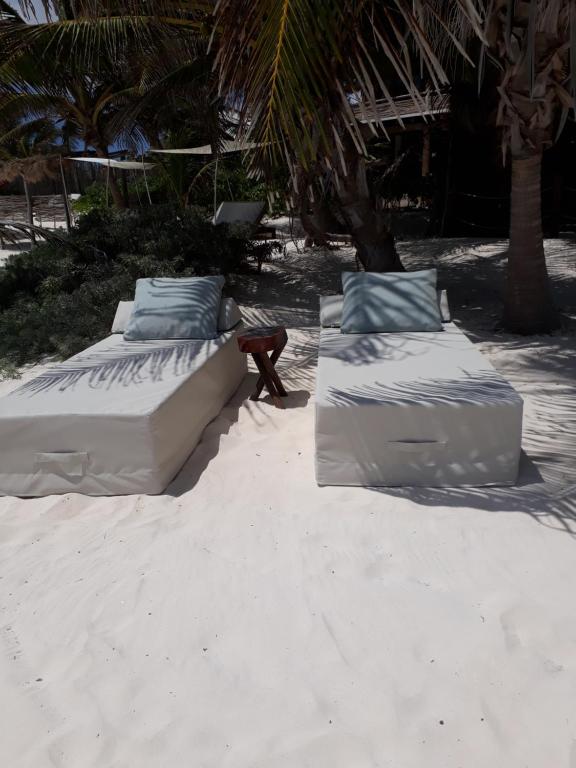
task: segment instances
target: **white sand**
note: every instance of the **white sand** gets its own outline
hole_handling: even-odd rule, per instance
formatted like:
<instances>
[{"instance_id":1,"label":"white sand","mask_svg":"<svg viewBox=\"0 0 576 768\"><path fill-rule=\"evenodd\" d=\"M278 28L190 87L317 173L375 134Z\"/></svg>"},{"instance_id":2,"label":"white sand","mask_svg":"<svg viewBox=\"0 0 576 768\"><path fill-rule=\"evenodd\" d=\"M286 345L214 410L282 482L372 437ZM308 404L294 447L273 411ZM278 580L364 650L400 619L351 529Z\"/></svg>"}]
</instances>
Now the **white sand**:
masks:
<instances>
[{"instance_id":1,"label":"white sand","mask_svg":"<svg viewBox=\"0 0 576 768\"><path fill-rule=\"evenodd\" d=\"M0 268L8 260L11 255L29 251L31 248L31 240L22 233L19 234L13 233L17 238L11 242L5 239L0 244ZM63 219L55 218L42 219L35 215L34 220L35 225L48 230L65 230L65 222ZM26 223L24 219L16 218L16 223ZM40 243L42 239L38 239Z\"/></svg>"},{"instance_id":2,"label":"white sand","mask_svg":"<svg viewBox=\"0 0 576 768\"><path fill-rule=\"evenodd\" d=\"M0 499L0 637L1 766L12 768L539 768L576 767L576 492L575 338L570 335L524 340L492 333L501 243L472 246L461 242L403 244L414 266L439 253L461 324L526 398L525 455L519 487L503 490L389 490L317 488L313 472L313 394L317 325L314 294L331 288L344 253L293 256L283 268L269 268L262 280L243 280L240 293L251 319L280 317L293 328L281 368L291 392L286 411L246 400L254 375L211 426L185 468L163 497L88 498L72 495L35 500ZM576 277L572 243L549 243L553 275L562 298ZM335 263L333 275L313 268ZM275 315L270 308L282 300L283 309Z\"/></svg>"},{"instance_id":3,"label":"white sand","mask_svg":"<svg viewBox=\"0 0 576 768\"><path fill-rule=\"evenodd\" d=\"M20 243L9 245L11 244L4 244L8 247L0 248L0 267L5 264L11 255L18 253L24 252L30 250L30 245L25 243L21 241Z\"/></svg>"}]
</instances>

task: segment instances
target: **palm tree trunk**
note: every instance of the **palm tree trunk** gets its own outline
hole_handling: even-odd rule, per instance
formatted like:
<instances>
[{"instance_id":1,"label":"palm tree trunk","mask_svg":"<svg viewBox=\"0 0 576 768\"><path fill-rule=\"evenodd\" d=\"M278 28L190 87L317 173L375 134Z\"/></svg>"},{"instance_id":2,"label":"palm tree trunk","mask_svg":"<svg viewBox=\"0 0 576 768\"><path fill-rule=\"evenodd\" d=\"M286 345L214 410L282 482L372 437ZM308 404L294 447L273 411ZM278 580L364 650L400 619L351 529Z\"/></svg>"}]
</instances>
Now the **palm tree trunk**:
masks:
<instances>
[{"instance_id":1,"label":"palm tree trunk","mask_svg":"<svg viewBox=\"0 0 576 768\"><path fill-rule=\"evenodd\" d=\"M108 184L111 195L115 205L117 208L121 209L125 208L124 200L123 196L112 169L110 169ZM95 146L96 155L99 157L108 159L108 153L100 146Z\"/></svg>"},{"instance_id":2,"label":"palm tree trunk","mask_svg":"<svg viewBox=\"0 0 576 768\"><path fill-rule=\"evenodd\" d=\"M298 206L300 221L306 235L304 245L305 248L315 246L329 247L329 242L326 234L338 231L338 227L331 226L333 217L326 202L317 200L310 202L307 192L307 188L303 180L305 175L302 175L299 186L300 193L298 199Z\"/></svg>"},{"instance_id":3,"label":"palm tree trunk","mask_svg":"<svg viewBox=\"0 0 576 768\"><path fill-rule=\"evenodd\" d=\"M70 232L72 225L70 210L70 205L65 174L61 155L59 161L60 170L62 186L62 198L64 207L64 211L67 231Z\"/></svg>"},{"instance_id":4,"label":"palm tree trunk","mask_svg":"<svg viewBox=\"0 0 576 768\"><path fill-rule=\"evenodd\" d=\"M387 225L384 213L375 209L373 202L370 198L360 197L353 199L340 197L340 202L347 220L349 224L358 259L366 271L379 272L393 272L404 271L404 267L396 250L394 237Z\"/></svg>"},{"instance_id":5,"label":"palm tree trunk","mask_svg":"<svg viewBox=\"0 0 576 768\"><path fill-rule=\"evenodd\" d=\"M109 178L109 187L115 206L119 209L123 209L126 207L123 195L121 191L116 178L114 174L114 170L112 168Z\"/></svg>"},{"instance_id":6,"label":"palm tree trunk","mask_svg":"<svg viewBox=\"0 0 576 768\"><path fill-rule=\"evenodd\" d=\"M73 163L73 167L74 179L76 186L76 190L80 195L84 195L84 188L82 176L79 171L77 163Z\"/></svg>"},{"instance_id":7,"label":"palm tree trunk","mask_svg":"<svg viewBox=\"0 0 576 768\"><path fill-rule=\"evenodd\" d=\"M122 191L125 207L128 208L130 207L129 201L129 197L128 182L127 173L122 173Z\"/></svg>"},{"instance_id":8,"label":"palm tree trunk","mask_svg":"<svg viewBox=\"0 0 576 768\"><path fill-rule=\"evenodd\" d=\"M508 256L504 322L505 327L512 332L526 335L551 331L559 326L559 316L554 307L544 252L541 216L541 180L542 150L527 156L512 156L511 212L510 217L510 239Z\"/></svg>"},{"instance_id":9,"label":"palm tree trunk","mask_svg":"<svg viewBox=\"0 0 576 768\"><path fill-rule=\"evenodd\" d=\"M28 223L32 228L34 225L33 202L29 187L26 178L22 176L23 185L27 208L27 217ZM35 245L36 239L33 229L30 232L30 237L32 245Z\"/></svg>"},{"instance_id":10,"label":"palm tree trunk","mask_svg":"<svg viewBox=\"0 0 576 768\"><path fill-rule=\"evenodd\" d=\"M338 187L338 196L340 205L349 227L357 252L357 257L366 271L380 272L405 271L395 247L394 237L387 224L385 214L376 208L373 200L370 195L365 162L363 158L353 146L346 154L347 175L341 175Z\"/></svg>"}]
</instances>

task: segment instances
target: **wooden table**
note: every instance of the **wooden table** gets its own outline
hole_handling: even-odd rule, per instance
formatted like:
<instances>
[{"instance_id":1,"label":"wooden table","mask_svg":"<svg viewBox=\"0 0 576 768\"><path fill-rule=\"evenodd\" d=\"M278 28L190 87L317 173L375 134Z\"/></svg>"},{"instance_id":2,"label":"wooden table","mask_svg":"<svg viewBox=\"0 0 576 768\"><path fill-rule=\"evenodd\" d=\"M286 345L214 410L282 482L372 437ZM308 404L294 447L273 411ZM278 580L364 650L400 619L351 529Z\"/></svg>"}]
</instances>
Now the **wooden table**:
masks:
<instances>
[{"instance_id":1,"label":"wooden table","mask_svg":"<svg viewBox=\"0 0 576 768\"><path fill-rule=\"evenodd\" d=\"M281 398L288 395L275 368L277 362L288 340L286 329L282 326L266 326L250 328L239 334L237 338L240 351L247 354L251 354L260 374L255 391L251 396L250 400L258 400L265 385L277 408L285 408ZM270 357L267 352L271 352Z\"/></svg>"}]
</instances>

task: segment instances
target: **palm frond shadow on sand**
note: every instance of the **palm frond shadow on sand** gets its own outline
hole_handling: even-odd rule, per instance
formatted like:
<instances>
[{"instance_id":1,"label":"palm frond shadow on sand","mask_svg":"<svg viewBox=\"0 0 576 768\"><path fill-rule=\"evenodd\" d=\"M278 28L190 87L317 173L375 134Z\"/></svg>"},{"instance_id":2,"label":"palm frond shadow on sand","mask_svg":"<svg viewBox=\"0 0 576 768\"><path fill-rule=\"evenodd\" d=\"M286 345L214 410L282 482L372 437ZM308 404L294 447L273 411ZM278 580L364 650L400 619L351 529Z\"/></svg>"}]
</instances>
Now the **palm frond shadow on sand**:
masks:
<instances>
[{"instance_id":1,"label":"palm frond shadow on sand","mask_svg":"<svg viewBox=\"0 0 576 768\"><path fill-rule=\"evenodd\" d=\"M438 268L439 287L448 289L449 303L463 330L476 340L493 338L494 330L500 323L502 317L508 244L507 240L493 239L472 240L468 238L445 238L441 239L415 240L398 243L398 249L408 269ZM563 312L573 315L576 311L576 275L574 269L574 255L576 251L576 242L573 236L544 241L548 269L557 305Z\"/></svg>"},{"instance_id":2,"label":"palm frond shadow on sand","mask_svg":"<svg viewBox=\"0 0 576 768\"><path fill-rule=\"evenodd\" d=\"M340 254L343 258L335 257L332 253L320 254L316 252L305 252L299 259L294 257L282 260L281 264L268 266L259 276L246 277L234 290L235 299L241 304L245 321L250 325L281 323L288 328L317 328L319 323L319 296L342 293L342 281L341 274L343 270L353 270L355 266L351 253Z\"/></svg>"}]
</instances>

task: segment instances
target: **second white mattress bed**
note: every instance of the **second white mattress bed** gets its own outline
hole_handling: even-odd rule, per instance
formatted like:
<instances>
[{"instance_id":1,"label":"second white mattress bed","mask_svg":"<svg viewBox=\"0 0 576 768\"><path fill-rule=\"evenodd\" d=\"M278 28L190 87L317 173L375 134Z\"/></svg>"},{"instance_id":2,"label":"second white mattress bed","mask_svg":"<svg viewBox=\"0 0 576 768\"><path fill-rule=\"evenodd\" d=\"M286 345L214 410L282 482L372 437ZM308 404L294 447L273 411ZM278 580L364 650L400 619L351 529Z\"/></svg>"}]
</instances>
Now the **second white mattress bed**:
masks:
<instances>
[{"instance_id":1,"label":"second white mattress bed","mask_svg":"<svg viewBox=\"0 0 576 768\"><path fill-rule=\"evenodd\" d=\"M407 486L445 486L511 484L516 481L521 445L522 419L522 398L453 323L447 323L440 333L342 334L338 328L321 330L316 396L316 477L320 485Z\"/></svg>"}]
</instances>

